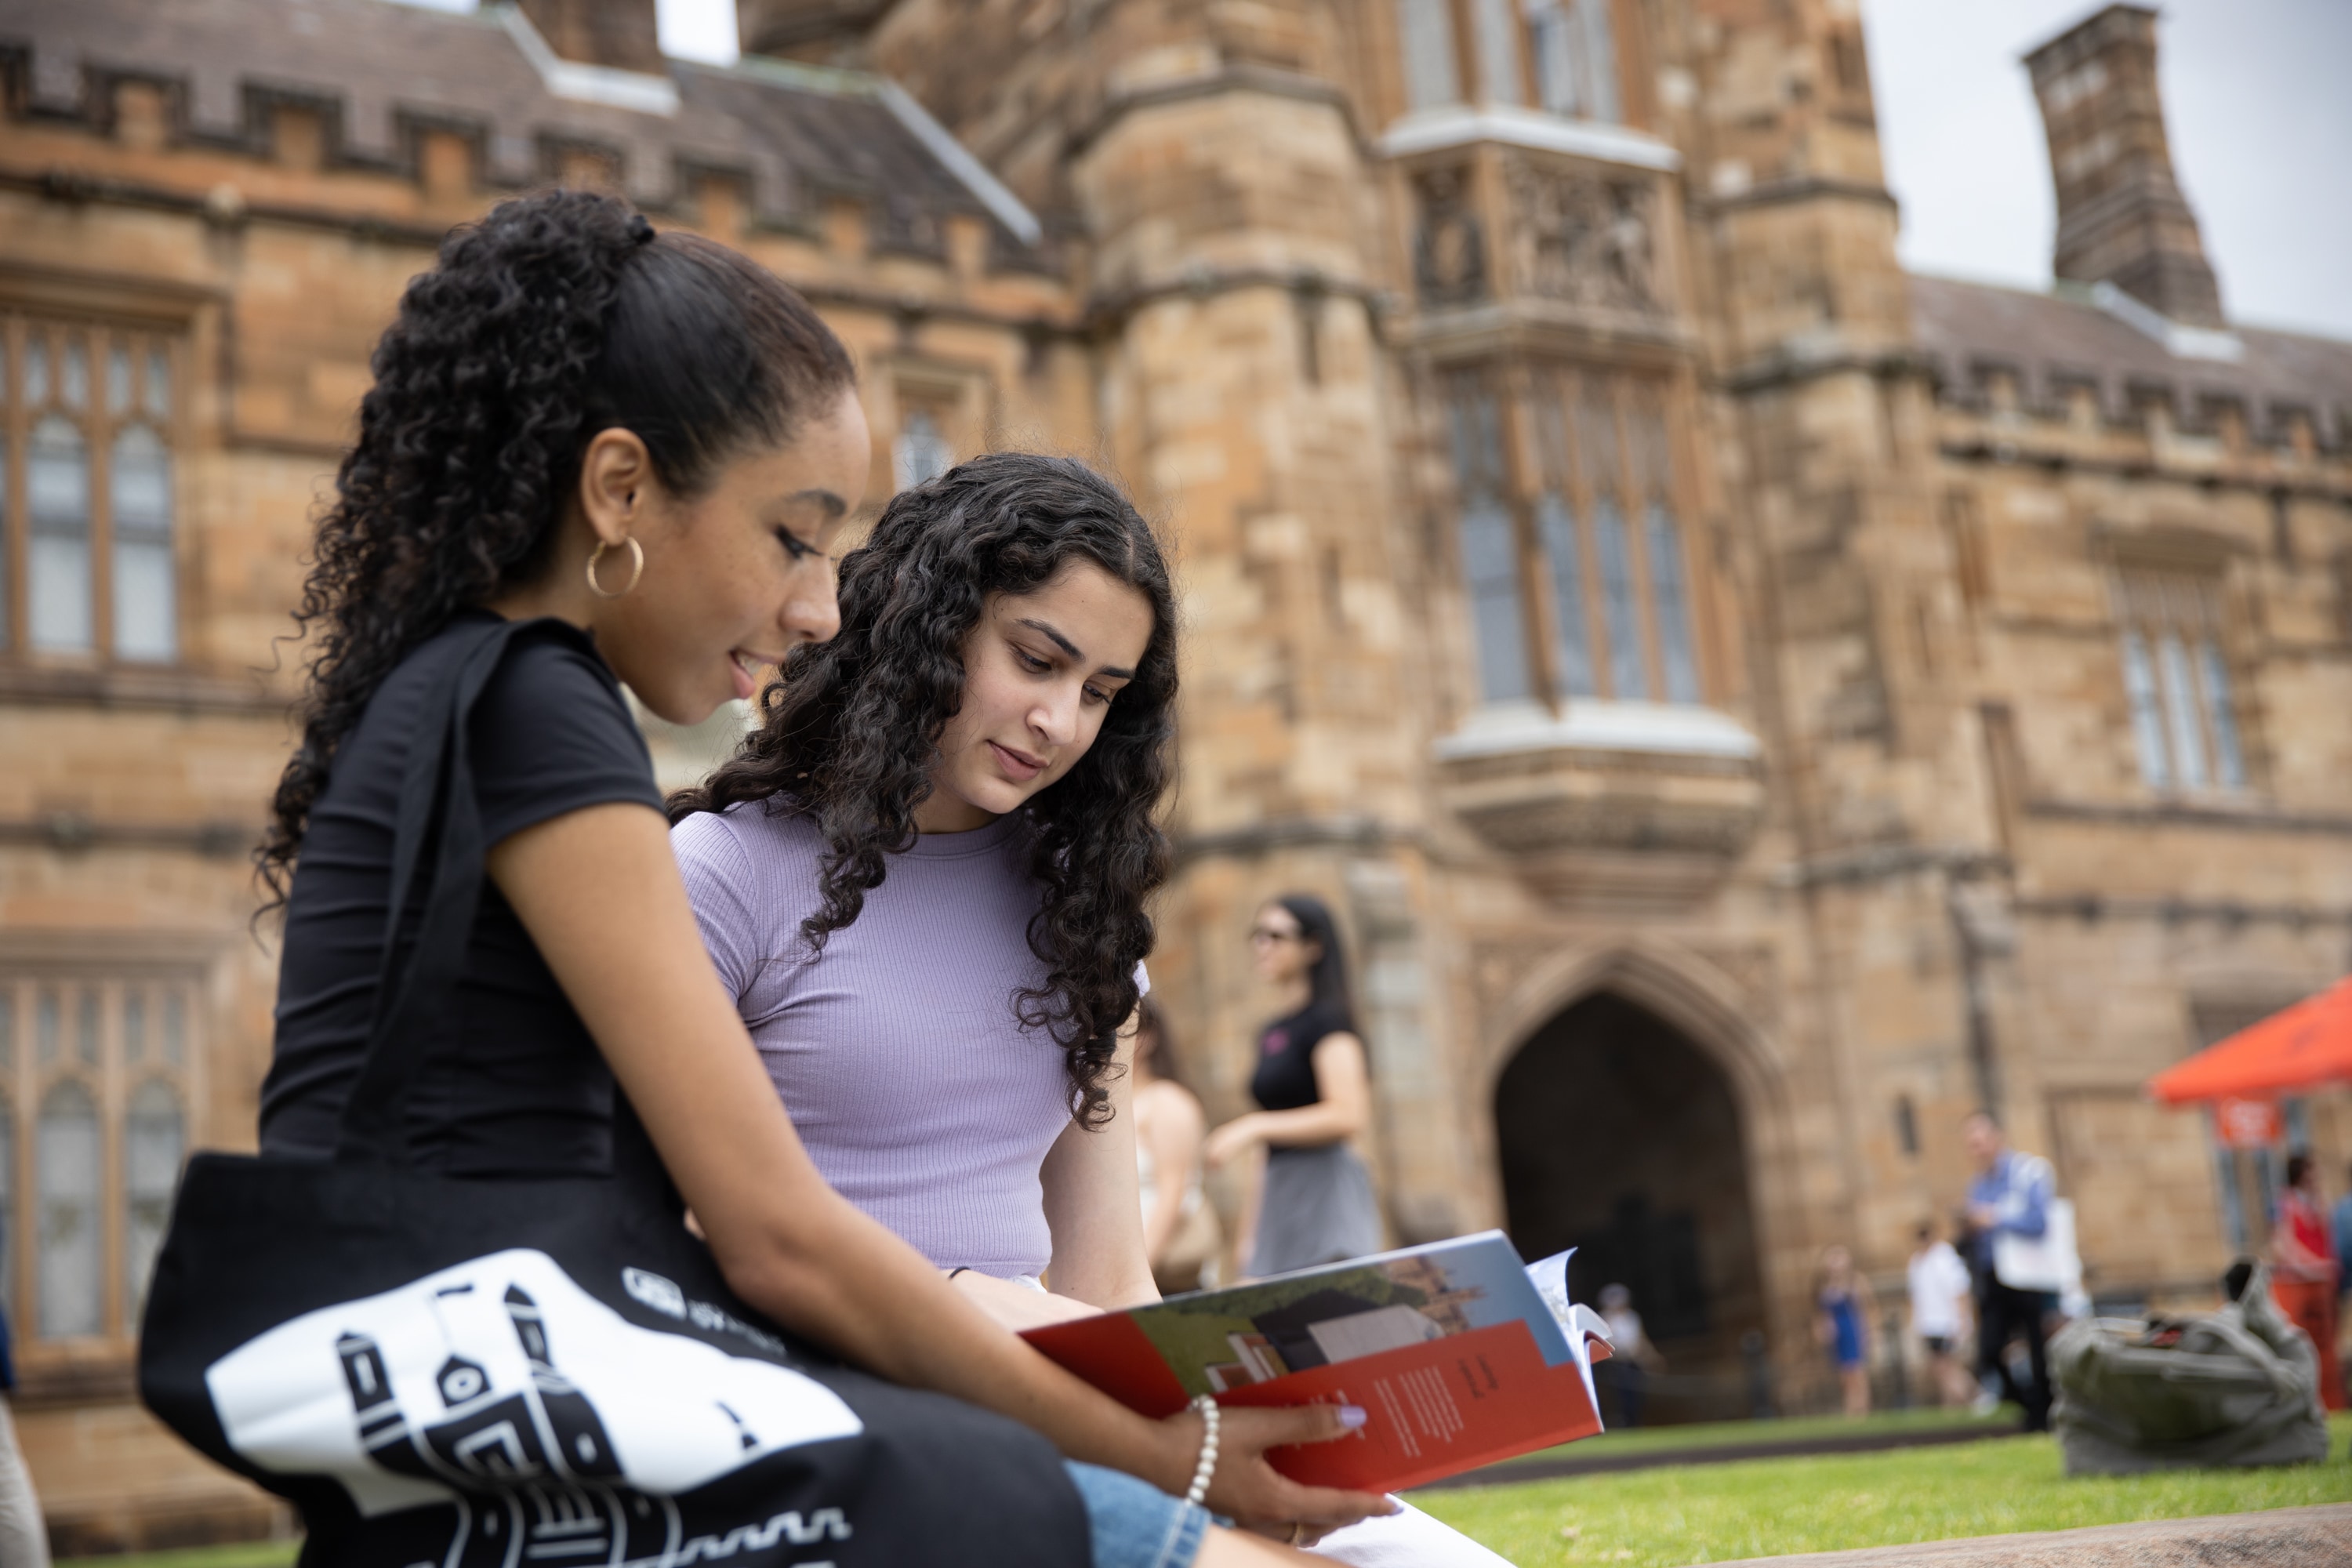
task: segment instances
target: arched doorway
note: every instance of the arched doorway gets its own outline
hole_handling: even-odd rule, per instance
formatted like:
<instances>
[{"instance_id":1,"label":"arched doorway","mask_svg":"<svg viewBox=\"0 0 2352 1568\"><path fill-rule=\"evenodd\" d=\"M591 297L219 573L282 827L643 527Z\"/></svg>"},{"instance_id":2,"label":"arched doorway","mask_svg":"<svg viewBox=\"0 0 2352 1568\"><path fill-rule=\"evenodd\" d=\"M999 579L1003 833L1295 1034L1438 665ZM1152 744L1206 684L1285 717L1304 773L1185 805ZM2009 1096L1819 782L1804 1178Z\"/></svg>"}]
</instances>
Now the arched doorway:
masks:
<instances>
[{"instance_id":1,"label":"arched doorway","mask_svg":"<svg viewBox=\"0 0 2352 1568\"><path fill-rule=\"evenodd\" d=\"M1634 1003L1603 991L1570 1005L1530 1037L1506 1066L1496 1084L1495 1111L1508 1229L1522 1255L1532 1260L1574 1246L1570 1287L1577 1300L1595 1303L1603 1284L1624 1283L1673 1375L1654 1385L1648 1418L1707 1418L1748 1414L1742 1336L1766 1325L1743 1119L1731 1081L1710 1057L1679 1030Z\"/></svg>"}]
</instances>

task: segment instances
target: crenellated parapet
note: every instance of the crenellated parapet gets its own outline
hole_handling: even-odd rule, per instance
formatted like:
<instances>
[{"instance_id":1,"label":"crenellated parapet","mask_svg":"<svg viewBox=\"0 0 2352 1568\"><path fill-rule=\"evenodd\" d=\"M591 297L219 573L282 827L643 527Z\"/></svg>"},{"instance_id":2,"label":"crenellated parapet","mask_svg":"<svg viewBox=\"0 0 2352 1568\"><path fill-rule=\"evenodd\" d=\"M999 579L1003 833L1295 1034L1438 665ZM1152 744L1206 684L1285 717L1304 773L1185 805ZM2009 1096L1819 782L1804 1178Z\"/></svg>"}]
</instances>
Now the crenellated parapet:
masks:
<instances>
[{"instance_id":1,"label":"crenellated parapet","mask_svg":"<svg viewBox=\"0 0 2352 1568\"><path fill-rule=\"evenodd\" d=\"M0 60L18 131L0 158L0 182L85 198L106 195L170 205L198 200L215 223L269 216L436 237L452 218L502 193L557 183L608 186L656 215L721 229L855 243L872 253L1052 275L1061 265L1045 227L909 97L877 75L751 57L734 68L656 58L656 68L628 68L566 57L513 5L458 15L361 0L324 0L265 20L248 0L195 0L163 7L123 0L78 0L16 8L0 25ZM119 168L100 168L42 135L97 137L134 156Z\"/></svg>"},{"instance_id":2,"label":"crenellated parapet","mask_svg":"<svg viewBox=\"0 0 2352 1568\"><path fill-rule=\"evenodd\" d=\"M1917 343L1936 392L1938 444L1945 457L2316 496L2352 497L2352 343L2254 328L2183 329L2109 286L2066 286L2046 294L1928 278L1912 279Z\"/></svg>"}]
</instances>

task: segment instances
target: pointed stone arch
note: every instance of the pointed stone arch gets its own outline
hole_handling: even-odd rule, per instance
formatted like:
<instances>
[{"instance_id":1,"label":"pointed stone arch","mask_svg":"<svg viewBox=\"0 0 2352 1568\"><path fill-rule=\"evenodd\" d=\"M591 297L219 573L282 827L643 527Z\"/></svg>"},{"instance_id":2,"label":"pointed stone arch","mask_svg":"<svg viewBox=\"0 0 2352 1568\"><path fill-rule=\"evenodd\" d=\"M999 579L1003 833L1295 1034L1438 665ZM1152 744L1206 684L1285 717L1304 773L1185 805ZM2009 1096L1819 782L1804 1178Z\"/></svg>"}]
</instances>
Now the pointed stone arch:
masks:
<instances>
[{"instance_id":1,"label":"pointed stone arch","mask_svg":"<svg viewBox=\"0 0 2352 1568\"><path fill-rule=\"evenodd\" d=\"M1730 1090L1745 1152L1747 1182L1766 1331L1774 1343L1785 1348L1801 1338L1806 1326L1804 1301L1811 1247L1799 1199L1795 1115L1790 1064L1778 1041L1758 1018L1763 1005L1748 985L1704 955L1666 939L1638 937L1569 947L1529 973L1496 1009L1479 1048L1477 1090L1498 1197L1503 1190L1503 1151L1494 1112L1505 1072L1531 1043L1580 1004L1604 994L1631 1005L1673 1030L1720 1073Z\"/></svg>"},{"instance_id":2,"label":"pointed stone arch","mask_svg":"<svg viewBox=\"0 0 2352 1568\"><path fill-rule=\"evenodd\" d=\"M1738 981L1701 953L1664 939L1638 937L1569 947L1532 971L1504 1000L1488 1039L1482 1042L1481 1092L1489 1096L1505 1065L1544 1025L1580 999L1606 989L1633 1001L1680 1029L1712 1058L1741 1089L1744 1110L1752 1115L1767 1108L1784 1113L1788 1063L1775 1040L1753 1018L1759 1002Z\"/></svg>"}]
</instances>

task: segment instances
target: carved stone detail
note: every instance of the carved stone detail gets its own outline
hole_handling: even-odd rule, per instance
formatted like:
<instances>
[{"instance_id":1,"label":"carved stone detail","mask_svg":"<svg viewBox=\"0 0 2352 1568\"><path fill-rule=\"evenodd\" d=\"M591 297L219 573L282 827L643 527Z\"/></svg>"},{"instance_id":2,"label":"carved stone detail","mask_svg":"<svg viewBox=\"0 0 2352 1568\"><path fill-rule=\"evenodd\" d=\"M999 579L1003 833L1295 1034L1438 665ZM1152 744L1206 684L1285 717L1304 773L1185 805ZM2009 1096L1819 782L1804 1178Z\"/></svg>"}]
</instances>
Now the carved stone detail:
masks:
<instances>
[{"instance_id":1,"label":"carved stone detail","mask_svg":"<svg viewBox=\"0 0 2352 1568\"><path fill-rule=\"evenodd\" d=\"M1512 216L1509 248L1513 283L1519 292L1583 307L1655 313L1663 310L1655 240L1657 194L1654 183L1645 178L1616 178L1515 156L1506 161L1505 173Z\"/></svg>"},{"instance_id":2,"label":"carved stone detail","mask_svg":"<svg viewBox=\"0 0 2352 1568\"><path fill-rule=\"evenodd\" d=\"M1465 163L1420 170L1412 177L1416 206L1413 259L1417 293L1422 305L1436 307L1472 304L1488 297L1483 225L1475 212L1471 167Z\"/></svg>"}]
</instances>

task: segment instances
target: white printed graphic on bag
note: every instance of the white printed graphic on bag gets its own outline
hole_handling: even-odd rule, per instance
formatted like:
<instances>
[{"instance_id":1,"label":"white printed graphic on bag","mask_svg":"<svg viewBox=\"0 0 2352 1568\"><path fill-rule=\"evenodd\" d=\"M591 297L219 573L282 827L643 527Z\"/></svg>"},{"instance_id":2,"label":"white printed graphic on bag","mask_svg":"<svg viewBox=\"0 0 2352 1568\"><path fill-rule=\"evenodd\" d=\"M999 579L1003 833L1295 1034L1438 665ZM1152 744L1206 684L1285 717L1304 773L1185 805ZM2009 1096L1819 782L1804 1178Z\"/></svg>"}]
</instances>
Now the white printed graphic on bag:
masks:
<instances>
[{"instance_id":1,"label":"white printed graphic on bag","mask_svg":"<svg viewBox=\"0 0 2352 1568\"><path fill-rule=\"evenodd\" d=\"M830 1389L782 1365L733 1355L687 1335L637 1327L587 1293L543 1252L518 1248L475 1259L390 1291L308 1313L251 1341L208 1368L206 1383L230 1446L262 1468L280 1473L328 1474L342 1483L365 1516L459 1499L462 1535L473 1512L460 1494L493 1490L601 1498L600 1515L627 1492L652 1494L656 1505L784 1447L859 1434L861 1421ZM801 1535L798 1514L761 1523ZM646 1498L627 1497L635 1512L649 1512Z\"/></svg>"}]
</instances>

